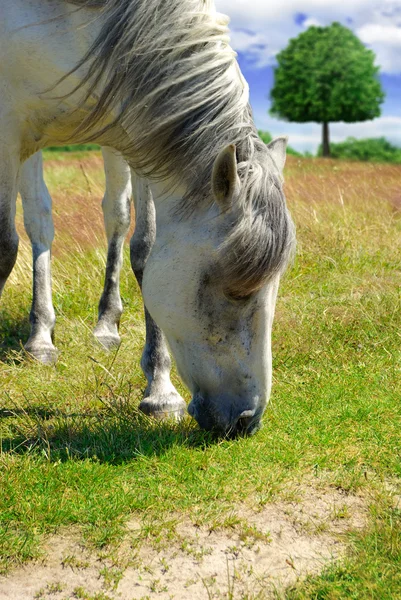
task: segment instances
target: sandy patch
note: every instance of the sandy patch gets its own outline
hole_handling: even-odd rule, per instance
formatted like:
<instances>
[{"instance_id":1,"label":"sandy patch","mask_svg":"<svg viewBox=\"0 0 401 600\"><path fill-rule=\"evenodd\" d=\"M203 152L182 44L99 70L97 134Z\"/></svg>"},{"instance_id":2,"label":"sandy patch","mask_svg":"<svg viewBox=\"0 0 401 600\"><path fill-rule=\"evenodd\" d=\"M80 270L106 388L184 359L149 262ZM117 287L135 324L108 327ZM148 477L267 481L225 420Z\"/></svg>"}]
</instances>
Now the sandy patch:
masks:
<instances>
[{"instance_id":1,"label":"sandy patch","mask_svg":"<svg viewBox=\"0 0 401 600\"><path fill-rule=\"evenodd\" d=\"M113 599L208 600L212 598L268 598L307 574L320 572L329 562L340 558L346 550L346 532L364 527L367 513L366 503L362 497L345 494L338 490L319 490L309 485L298 489L296 500L289 502L280 502L268 505L258 512L238 508L235 514L241 521L231 529L211 530L197 527L188 522L178 523L174 542L163 544L161 551L143 542L139 548L135 541L142 526L135 520L128 524L126 538L119 562L89 552L72 535L54 536L47 543L47 556L43 561L28 565L0 579L0 599L7 600L94 598L101 593L100 600Z\"/></svg>"}]
</instances>

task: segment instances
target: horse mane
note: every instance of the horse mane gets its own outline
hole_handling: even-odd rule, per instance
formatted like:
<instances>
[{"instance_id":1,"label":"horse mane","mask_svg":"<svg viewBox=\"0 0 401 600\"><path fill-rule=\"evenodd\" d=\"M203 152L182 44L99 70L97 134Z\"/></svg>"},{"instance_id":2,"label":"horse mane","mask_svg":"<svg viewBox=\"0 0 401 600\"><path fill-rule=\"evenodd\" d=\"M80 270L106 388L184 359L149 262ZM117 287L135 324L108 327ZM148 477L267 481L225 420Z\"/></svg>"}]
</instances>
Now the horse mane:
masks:
<instances>
[{"instance_id":1,"label":"horse mane","mask_svg":"<svg viewBox=\"0 0 401 600\"><path fill-rule=\"evenodd\" d=\"M91 8L97 8L104 7L107 1L108 0L66 0L67 3L80 6L80 7Z\"/></svg>"},{"instance_id":2,"label":"horse mane","mask_svg":"<svg viewBox=\"0 0 401 600\"><path fill-rule=\"evenodd\" d=\"M219 265L226 289L238 296L244 296L262 287L271 276L284 268L293 244L294 234L275 166L266 147L259 138L253 120L249 102L249 89L239 69L234 52L229 45L228 19L215 12L212 0L65 0L83 8L100 8L103 23L100 32L87 53L74 70L86 67L86 73L79 86L88 90L81 103L85 105L95 91L101 90L95 105L79 128L79 137L85 136L88 141L113 132L113 141L135 171L146 178L164 180L179 179L185 183L187 190L181 206L183 216L195 210L199 203L212 200L211 177L214 160L221 149L229 144L235 144L242 192L236 207L236 218L229 236L221 248Z\"/></svg>"}]
</instances>

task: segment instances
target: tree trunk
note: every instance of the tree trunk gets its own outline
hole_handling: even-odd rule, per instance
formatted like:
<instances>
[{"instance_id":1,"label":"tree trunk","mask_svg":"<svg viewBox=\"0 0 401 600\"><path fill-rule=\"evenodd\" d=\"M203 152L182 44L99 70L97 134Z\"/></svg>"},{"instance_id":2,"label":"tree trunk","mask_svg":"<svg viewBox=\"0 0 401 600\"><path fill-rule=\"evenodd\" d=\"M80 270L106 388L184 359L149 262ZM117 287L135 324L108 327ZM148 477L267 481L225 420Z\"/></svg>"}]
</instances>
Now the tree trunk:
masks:
<instances>
[{"instance_id":1,"label":"tree trunk","mask_svg":"<svg viewBox=\"0 0 401 600\"><path fill-rule=\"evenodd\" d=\"M330 148L329 127L329 123L325 122L323 124L322 136L323 134L322 153L323 157L330 157Z\"/></svg>"}]
</instances>

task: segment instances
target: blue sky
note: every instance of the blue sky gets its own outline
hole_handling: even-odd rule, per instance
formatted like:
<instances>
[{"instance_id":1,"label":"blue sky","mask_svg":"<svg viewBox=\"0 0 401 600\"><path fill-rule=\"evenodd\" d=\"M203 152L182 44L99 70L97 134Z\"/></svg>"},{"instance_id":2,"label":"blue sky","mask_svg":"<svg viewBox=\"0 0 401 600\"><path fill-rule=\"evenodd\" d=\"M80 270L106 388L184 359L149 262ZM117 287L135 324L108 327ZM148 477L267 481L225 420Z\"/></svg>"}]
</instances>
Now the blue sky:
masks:
<instances>
[{"instance_id":1,"label":"blue sky","mask_svg":"<svg viewBox=\"0 0 401 600\"><path fill-rule=\"evenodd\" d=\"M401 147L401 0L348 0L344 3L337 0L216 0L217 10L230 16L232 45L237 51L241 68L250 86L251 100L258 128L270 131L273 135L286 134L290 136L290 145L302 151L315 151L321 139L320 125L314 123L298 124L279 121L269 116L269 92L273 83L273 72L276 54L287 45L290 38L295 37L311 25L328 25L334 21L340 22L353 30L364 43L375 52L381 71L381 81L386 94L386 100L382 107L382 116L372 121L353 124L337 123L331 125L331 137L333 141L339 141L349 136L362 137L375 137L384 136Z\"/></svg>"}]
</instances>

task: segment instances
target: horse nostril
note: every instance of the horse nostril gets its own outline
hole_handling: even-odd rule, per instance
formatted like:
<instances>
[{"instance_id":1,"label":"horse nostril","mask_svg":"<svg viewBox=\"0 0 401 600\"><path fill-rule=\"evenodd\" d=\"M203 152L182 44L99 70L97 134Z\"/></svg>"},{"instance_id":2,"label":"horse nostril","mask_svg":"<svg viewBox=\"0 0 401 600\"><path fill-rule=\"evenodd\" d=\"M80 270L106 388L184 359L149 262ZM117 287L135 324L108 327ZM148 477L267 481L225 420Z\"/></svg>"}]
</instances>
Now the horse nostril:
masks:
<instances>
[{"instance_id":1,"label":"horse nostril","mask_svg":"<svg viewBox=\"0 0 401 600\"><path fill-rule=\"evenodd\" d=\"M243 419L250 419L254 417L256 413L256 409L252 409L254 410L246 410L241 413L238 418L238 420Z\"/></svg>"},{"instance_id":2,"label":"horse nostril","mask_svg":"<svg viewBox=\"0 0 401 600\"><path fill-rule=\"evenodd\" d=\"M241 435L251 435L256 432L259 427L258 424L258 420L255 418L257 413L256 408L251 410L246 410L241 413L237 421L235 428L235 433Z\"/></svg>"}]
</instances>

